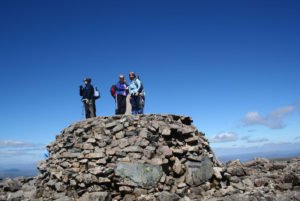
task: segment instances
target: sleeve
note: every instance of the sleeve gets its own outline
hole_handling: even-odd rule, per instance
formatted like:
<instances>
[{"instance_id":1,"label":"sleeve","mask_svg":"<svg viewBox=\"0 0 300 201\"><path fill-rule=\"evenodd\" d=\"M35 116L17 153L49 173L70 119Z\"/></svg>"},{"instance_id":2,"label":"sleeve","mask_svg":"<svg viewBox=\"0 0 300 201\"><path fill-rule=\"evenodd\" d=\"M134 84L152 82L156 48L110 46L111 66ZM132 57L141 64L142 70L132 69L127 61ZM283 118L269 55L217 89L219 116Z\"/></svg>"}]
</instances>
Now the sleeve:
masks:
<instances>
[{"instance_id":1,"label":"sleeve","mask_svg":"<svg viewBox=\"0 0 300 201\"><path fill-rule=\"evenodd\" d=\"M84 87L80 86L79 93L80 96L83 96L83 88Z\"/></svg>"},{"instance_id":2,"label":"sleeve","mask_svg":"<svg viewBox=\"0 0 300 201\"><path fill-rule=\"evenodd\" d=\"M129 86L127 82L125 84L126 95L130 94L129 93Z\"/></svg>"},{"instance_id":3,"label":"sleeve","mask_svg":"<svg viewBox=\"0 0 300 201\"><path fill-rule=\"evenodd\" d=\"M142 85L140 80L138 79L136 79L137 87L137 92L140 93L142 92Z\"/></svg>"},{"instance_id":4,"label":"sleeve","mask_svg":"<svg viewBox=\"0 0 300 201\"><path fill-rule=\"evenodd\" d=\"M128 87L128 91L130 95L131 93L131 88L129 83Z\"/></svg>"}]
</instances>

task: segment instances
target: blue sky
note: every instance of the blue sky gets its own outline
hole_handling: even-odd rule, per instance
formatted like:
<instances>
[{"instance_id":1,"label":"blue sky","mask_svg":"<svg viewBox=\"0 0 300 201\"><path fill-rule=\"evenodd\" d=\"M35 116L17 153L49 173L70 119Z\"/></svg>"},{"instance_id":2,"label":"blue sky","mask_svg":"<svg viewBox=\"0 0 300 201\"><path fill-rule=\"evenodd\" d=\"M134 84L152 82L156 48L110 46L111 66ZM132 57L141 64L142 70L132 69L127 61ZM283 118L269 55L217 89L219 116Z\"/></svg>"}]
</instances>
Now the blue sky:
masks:
<instances>
[{"instance_id":1,"label":"blue sky","mask_svg":"<svg viewBox=\"0 0 300 201\"><path fill-rule=\"evenodd\" d=\"M101 90L102 98L97 103L97 114L103 116L114 114L114 103L109 93L110 86L116 82L119 74L124 74L128 77L129 71L135 71L142 79L147 95L145 113L171 113L191 116L199 130L204 132L219 156L224 149L237 151L253 147L263 151L267 147L274 145L274 151L278 150L278 144L300 145L300 98L299 94L300 88L300 3L296 1L133 1L39 1L5 0L0 2L0 62L2 83L0 105L1 109L0 118L1 125L0 138L0 167L22 163L33 163L42 158L44 146L54 140L56 134L71 123L82 119L82 107L78 93L78 88L85 76L93 77L93 83Z\"/></svg>"}]
</instances>

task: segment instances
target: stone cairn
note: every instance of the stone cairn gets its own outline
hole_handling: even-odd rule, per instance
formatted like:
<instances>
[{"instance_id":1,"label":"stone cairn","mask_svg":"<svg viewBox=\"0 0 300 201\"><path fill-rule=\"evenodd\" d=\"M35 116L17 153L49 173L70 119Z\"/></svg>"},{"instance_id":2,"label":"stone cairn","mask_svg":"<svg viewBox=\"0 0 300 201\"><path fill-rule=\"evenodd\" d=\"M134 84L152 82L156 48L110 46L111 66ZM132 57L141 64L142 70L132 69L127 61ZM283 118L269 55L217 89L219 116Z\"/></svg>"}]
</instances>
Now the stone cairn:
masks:
<instances>
[{"instance_id":1,"label":"stone cairn","mask_svg":"<svg viewBox=\"0 0 300 201\"><path fill-rule=\"evenodd\" d=\"M300 157L292 159L280 160L271 160L259 158L243 163L238 160L228 161L224 166L216 160L207 140L204 135L193 126L191 118L183 116L171 115L129 115L126 116L98 117L75 123L63 130L61 134L56 137L56 141L48 145L49 158L39 164L38 168L40 172L38 176L31 178L0 179L0 201L122 201L256 201L300 201Z\"/></svg>"},{"instance_id":2,"label":"stone cairn","mask_svg":"<svg viewBox=\"0 0 300 201\"><path fill-rule=\"evenodd\" d=\"M67 196L76 199L80 198L88 200L96 194L106 200L136 200L142 197L159 197L179 198L184 197L193 187L201 185L214 178L220 178L221 164L216 160L207 140L193 125L190 117L171 115L131 115L125 116L99 117L76 123L63 130L61 135L56 136L56 141L48 145L49 158L38 166L40 173L36 182L38 196L50 199L54 193L67 192Z\"/></svg>"}]
</instances>

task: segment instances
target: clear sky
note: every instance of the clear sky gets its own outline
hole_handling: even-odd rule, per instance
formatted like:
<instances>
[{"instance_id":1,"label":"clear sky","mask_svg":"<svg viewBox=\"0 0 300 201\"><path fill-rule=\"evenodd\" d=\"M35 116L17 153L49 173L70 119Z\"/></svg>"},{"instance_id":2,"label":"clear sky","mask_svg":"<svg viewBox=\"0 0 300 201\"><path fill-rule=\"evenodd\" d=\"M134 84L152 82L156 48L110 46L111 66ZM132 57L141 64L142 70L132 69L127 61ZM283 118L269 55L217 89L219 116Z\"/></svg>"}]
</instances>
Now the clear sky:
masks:
<instances>
[{"instance_id":1,"label":"clear sky","mask_svg":"<svg viewBox=\"0 0 300 201\"><path fill-rule=\"evenodd\" d=\"M276 145L274 150L278 150L278 144L295 145L300 144L300 78L300 1L223 0L209 1L167 1L147 0L83 1L65 0L61 1L1 0L0 5L0 62L1 74L0 125L0 168L12 164L36 162L41 156L45 145L55 140L55 135L71 123L82 119L82 107L78 91L84 77L92 77L94 85L100 89L102 97L97 103L97 116L114 115L114 103L109 91L110 86L116 82L119 74L125 74L128 80L128 72L133 71L141 77L147 94L145 113L171 113L191 116L198 129L204 132L216 150L228 149L239 152L249 147L261 150L266 146Z\"/></svg>"}]
</instances>

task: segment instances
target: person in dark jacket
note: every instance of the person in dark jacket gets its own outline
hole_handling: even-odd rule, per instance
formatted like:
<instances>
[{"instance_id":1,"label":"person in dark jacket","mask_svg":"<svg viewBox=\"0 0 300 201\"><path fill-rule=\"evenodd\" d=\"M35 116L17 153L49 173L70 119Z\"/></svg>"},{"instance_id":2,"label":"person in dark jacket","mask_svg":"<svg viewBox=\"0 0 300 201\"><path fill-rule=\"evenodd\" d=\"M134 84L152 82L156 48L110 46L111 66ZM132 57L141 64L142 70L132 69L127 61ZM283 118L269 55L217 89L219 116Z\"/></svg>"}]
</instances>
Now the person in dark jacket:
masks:
<instances>
[{"instance_id":1,"label":"person in dark jacket","mask_svg":"<svg viewBox=\"0 0 300 201\"><path fill-rule=\"evenodd\" d=\"M116 114L125 114L126 110L126 98L128 94L128 84L126 82L124 75L120 75L119 77L119 81L116 85L116 106L117 106L116 110Z\"/></svg>"},{"instance_id":2,"label":"person in dark jacket","mask_svg":"<svg viewBox=\"0 0 300 201\"><path fill-rule=\"evenodd\" d=\"M85 114L86 118L96 117L96 109L94 95L94 88L92 84L91 83L91 78L85 78L84 80L85 86L80 86L80 96L82 97L82 101L84 105L85 110Z\"/></svg>"}]
</instances>

